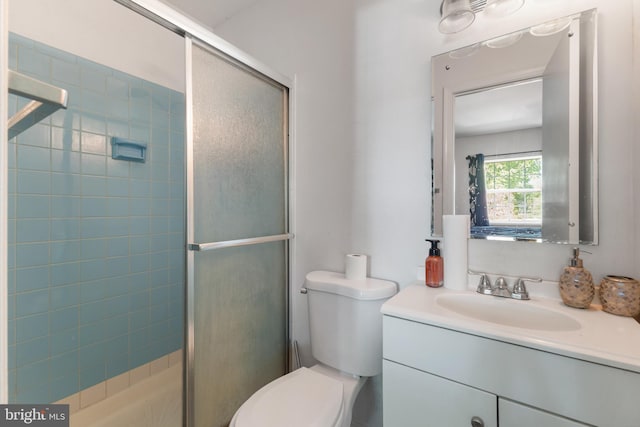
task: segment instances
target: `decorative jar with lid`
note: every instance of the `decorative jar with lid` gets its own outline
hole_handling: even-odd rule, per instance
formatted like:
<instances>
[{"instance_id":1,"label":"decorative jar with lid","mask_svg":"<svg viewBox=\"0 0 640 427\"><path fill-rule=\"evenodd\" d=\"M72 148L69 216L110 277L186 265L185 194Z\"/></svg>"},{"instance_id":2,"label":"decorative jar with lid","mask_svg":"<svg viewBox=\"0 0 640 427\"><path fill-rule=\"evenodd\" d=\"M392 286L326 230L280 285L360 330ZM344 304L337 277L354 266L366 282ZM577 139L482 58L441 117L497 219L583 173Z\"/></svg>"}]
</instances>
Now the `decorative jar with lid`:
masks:
<instances>
[{"instance_id":1,"label":"decorative jar with lid","mask_svg":"<svg viewBox=\"0 0 640 427\"><path fill-rule=\"evenodd\" d=\"M607 275L602 280L600 284L599 295L602 305L604 311L617 315L634 317L640 314L640 283L636 280L630 277L611 275Z\"/></svg>"}]
</instances>

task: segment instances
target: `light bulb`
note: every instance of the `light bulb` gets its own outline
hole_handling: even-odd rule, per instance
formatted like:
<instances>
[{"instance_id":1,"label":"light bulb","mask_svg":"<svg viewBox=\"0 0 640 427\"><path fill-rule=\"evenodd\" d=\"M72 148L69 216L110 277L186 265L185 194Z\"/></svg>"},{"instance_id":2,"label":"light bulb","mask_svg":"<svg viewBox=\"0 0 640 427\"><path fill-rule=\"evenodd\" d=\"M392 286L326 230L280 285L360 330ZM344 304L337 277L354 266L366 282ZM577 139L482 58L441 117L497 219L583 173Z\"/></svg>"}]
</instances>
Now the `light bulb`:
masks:
<instances>
[{"instance_id":1,"label":"light bulb","mask_svg":"<svg viewBox=\"0 0 640 427\"><path fill-rule=\"evenodd\" d=\"M475 19L475 14L471 9L469 0L444 0L442 7L442 18L439 24L439 30L441 33L448 34L456 33L463 30L472 24Z\"/></svg>"}]
</instances>

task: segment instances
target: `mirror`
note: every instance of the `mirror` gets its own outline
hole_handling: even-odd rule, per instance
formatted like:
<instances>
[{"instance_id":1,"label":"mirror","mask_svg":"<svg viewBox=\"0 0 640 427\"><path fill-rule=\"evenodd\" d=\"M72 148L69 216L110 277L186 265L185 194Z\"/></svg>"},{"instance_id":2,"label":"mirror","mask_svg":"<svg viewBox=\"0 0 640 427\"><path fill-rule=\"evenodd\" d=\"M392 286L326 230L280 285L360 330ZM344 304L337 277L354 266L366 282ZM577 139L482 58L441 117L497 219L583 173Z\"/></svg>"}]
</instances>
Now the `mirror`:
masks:
<instances>
[{"instance_id":1,"label":"mirror","mask_svg":"<svg viewBox=\"0 0 640 427\"><path fill-rule=\"evenodd\" d=\"M432 57L432 96L433 118L432 141L432 235L442 235L442 214L471 214L471 238L579 244L597 244L597 103L596 10L593 9Z\"/></svg>"}]
</instances>

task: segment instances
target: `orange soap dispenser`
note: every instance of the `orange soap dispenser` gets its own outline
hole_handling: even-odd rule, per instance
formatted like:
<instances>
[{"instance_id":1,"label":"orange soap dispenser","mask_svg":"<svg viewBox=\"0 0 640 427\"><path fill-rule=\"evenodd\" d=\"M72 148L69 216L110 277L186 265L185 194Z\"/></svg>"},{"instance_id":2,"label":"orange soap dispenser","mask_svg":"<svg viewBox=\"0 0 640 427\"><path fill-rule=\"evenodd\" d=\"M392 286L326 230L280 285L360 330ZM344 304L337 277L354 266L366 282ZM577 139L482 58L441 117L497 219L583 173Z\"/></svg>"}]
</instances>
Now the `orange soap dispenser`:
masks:
<instances>
[{"instance_id":1,"label":"orange soap dispenser","mask_svg":"<svg viewBox=\"0 0 640 427\"><path fill-rule=\"evenodd\" d=\"M439 240L435 240L425 239L431 243L431 247L429 251L429 255L426 259L425 264L425 282L427 286L435 288L443 286L444 267L444 263L443 259L440 255L440 250L438 247Z\"/></svg>"}]
</instances>

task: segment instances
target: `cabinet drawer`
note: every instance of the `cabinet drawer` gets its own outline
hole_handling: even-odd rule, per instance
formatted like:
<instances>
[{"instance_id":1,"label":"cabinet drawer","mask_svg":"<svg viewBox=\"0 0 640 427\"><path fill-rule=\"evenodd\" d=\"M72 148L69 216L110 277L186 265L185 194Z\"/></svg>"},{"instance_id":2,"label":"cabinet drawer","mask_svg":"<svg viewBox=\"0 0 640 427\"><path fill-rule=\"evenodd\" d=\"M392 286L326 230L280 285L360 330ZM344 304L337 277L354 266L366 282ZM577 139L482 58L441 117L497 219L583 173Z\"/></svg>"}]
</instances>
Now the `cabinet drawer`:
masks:
<instances>
[{"instance_id":1,"label":"cabinet drawer","mask_svg":"<svg viewBox=\"0 0 640 427\"><path fill-rule=\"evenodd\" d=\"M490 393L520 402L585 423L603 426L640 426L640 406L637 395L640 385L640 374L516 345L385 315L383 322L383 358L484 390Z\"/></svg>"},{"instance_id":2,"label":"cabinet drawer","mask_svg":"<svg viewBox=\"0 0 640 427\"><path fill-rule=\"evenodd\" d=\"M482 419L485 427L497 427L497 408L495 395L444 379L430 374L388 361L383 361L383 414L385 427L467 427L471 425L471 418L476 417Z\"/></svg>"}]
</instances>

